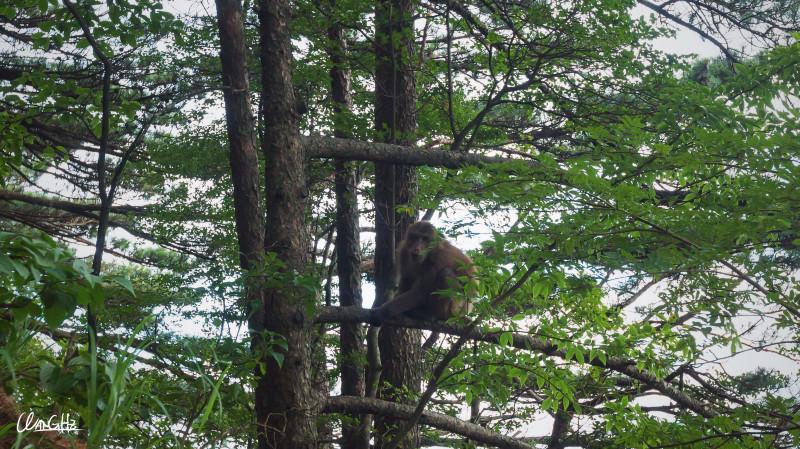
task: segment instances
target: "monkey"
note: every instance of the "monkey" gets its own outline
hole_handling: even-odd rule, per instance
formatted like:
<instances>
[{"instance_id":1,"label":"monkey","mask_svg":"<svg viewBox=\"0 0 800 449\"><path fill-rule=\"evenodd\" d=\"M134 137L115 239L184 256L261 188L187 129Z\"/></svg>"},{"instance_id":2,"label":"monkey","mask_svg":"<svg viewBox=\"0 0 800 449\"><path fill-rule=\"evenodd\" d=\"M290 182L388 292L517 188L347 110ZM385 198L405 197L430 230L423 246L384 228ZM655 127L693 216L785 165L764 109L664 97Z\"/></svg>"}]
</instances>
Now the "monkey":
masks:
<instances>
[{"instance_id":1,"label":"monkey","mask_svg":"<svg viewBox=\"0 0 800 449\"><path fill-rule=\"evenodd\" d=\"M409 227L398 251L398 262L400 282L398 294L391 300L374 310L374 319L378 322L404 314L413 318L423 319L444 320L469 313L472 305L469 299L453 297L453 291L461 291L467 283L473 283L476 271L471 259L441 236L432 224L426 221L417 221Z\"/></svg>"}]
</instances>

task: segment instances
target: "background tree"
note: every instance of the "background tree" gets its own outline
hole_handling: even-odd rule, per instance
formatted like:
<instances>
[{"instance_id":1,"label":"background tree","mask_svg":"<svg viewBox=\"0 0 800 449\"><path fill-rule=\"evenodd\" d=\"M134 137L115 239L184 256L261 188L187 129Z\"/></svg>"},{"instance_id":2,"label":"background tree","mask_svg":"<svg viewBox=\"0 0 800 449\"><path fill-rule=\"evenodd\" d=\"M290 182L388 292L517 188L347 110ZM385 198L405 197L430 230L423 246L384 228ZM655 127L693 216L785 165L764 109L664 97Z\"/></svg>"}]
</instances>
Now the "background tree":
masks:
<instances>
[{"instance_id":1,"label":"background tree","mask_svg":"<svg viewBox=\"0 0 800 449\"><path fill-rule=\"evenodd\" d=\"M409 146L413 145L416 127L416 96L413 65L414 49L414 26L415 2L404 0L376 1L375 8L375 127L377 139L384 142ZM416 191L416 167L377 162L375 166L375 306L379 306L389 301L397 292L397 269L396 250L409 225L417 219L416 207L412 204ZM416 330L383 325L379 334L381 371L379 397L394 402L413 402L418 393L421 374L420 332ZM375 445L382 447L388 442L400 437L393 430L399 426L398 420L380 416L376 418ZM412 430L402 444L404 448L418 447L418 431Z\"/></svg>"}]
</instances>

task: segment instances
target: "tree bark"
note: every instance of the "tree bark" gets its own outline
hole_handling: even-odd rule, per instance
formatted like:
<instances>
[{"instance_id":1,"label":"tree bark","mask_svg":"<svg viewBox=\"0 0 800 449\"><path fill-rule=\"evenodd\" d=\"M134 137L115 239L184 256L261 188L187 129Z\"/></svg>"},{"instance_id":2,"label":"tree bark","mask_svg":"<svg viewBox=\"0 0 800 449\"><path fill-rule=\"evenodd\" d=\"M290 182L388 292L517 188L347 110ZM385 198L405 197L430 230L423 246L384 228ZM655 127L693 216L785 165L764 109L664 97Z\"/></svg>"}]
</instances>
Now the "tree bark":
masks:
<instances>
[{"instance_id":1,"label":"tree bark","mask_svg":"<svg viewBox=\"0 0 800 449\"><path fill-rule=\"evenodd\" d=\"M567 438L566 438L571 429L570 428L571 423L574 413L563 410L558 410L554 415L554 421L551 433L551 437L546 449L564 449L566 446Z\"/></svg>"},{"instance_id":2,"label":"tree bark","mask_svg":"<svg viewBox=\"0 0 800 449\"><path fill-rule=\"evenodd\" d=\"M244 39L243 20L243 11L239 0L216 0L217 14L220 39L220 52L222 64L223 90L225 104L226 122L230 147L230 160L232 175L235 222L239 246L240 266L245 270L259 267L263 262L264 223L260 204L259 165L255 135L255 123L249 96L249 83L247 67L247 53Z\"/></svg>"},{"instance_id":3,"label":"tree bark","mask_svg":"<svg viewBox=\"0 0 800 449\"><path fill-rule=\"evenodd\" d=\"M335 160L336 232L337 272L339 284L339 303L343 306L362 306L361 277L361 258L357 185L357 172L354 165L343 160ZM334 115L334 136L338 138L347 138L351 137L348 117L352 106L352 100L350 92L350 71L346 62L347 47L344 31L341 23L335 22L329 25L327 32L329 43L327 50L331 63L330 76ZM351 322L340 325L340 356L341 390L343 395L352 396L365 396L365 375L363 361L365 356L363 328L360 323ZM369 427L365 425L366 416L362 415L360 419L361 425L347 422L342 422L342 449L369 449ZM331 12L335 10L336 0L329 0L327 5Z\"/></svg>"},{"instance_id":4,"label":"tree bark","mask_svg":"<svg viewBox=\"0 0 800 449\"><path fill-rule=\"evenodd\" d=\"M256 273L263 269L264 257L264 217L260 205L259 166L255 135L255 123L249 97L249 83L247 67L247 52L244 37L243 11L239 0L216 0L223 78L223 89L226 112L226 122L230 145L230 155L236 228L239 247L240 265L243 270L252 270ZM264 327L264 291L260 276L246 275L245 299L251 343L251 350L258 357L263 344L261 338ZM257 390L255 402L263 407L257 407L256 423L262 423L266 412ZM262 448L267 446L261 442L264 438L263 426L257 425L256 430ZM255 375L259 380L259 388L265 380L263 372L255 371Z\"/></svg>"},{"instance_id":5,"label":"tree bark","mask_svg":"<svg viewBox=\"0 0 800 449\"><path fill-rule=\"evenodd\" d=\"M306 291L294 285L291 279L305 273L307 258L307 233L304 222L307 192L305 162L299 135L298 120L291 77L291 50L289 28L291 13L289 1L285 0L261 1L259 12L262 73L262 113L264 124L264 138L262 145L266 163L265 175L266 217L265 249L275 254L280 262L267 269L276 271L275 276L286 278L286 282L278 282L282 286L265 289L265 306L262 312L265 331L285 339L286 349L275 345L258 348L264 369L257 382L255 404L260 449L317 448L318 437L316 420L320 410L320 395L312 370L315 358L313 347L314 317L307 314L314 308L309 306L315 299ZM278 358L272 353L282 353Z\"/></svg>"},{"instance_id":6,"label":"tree bark","mask_svg":"<svg viewBox=\"0 0 800 449\"><path fill-rule=\"evenodd\" d=\"M414 2L409 0L377 0L375 18L376 87L375 124L378 137L382 142L412 146L415 140L416 118L416 94L412 67L414 34ZM416 192L416 173L414 167L382 163L375 163L376 244L375 262L376 305L383 304L393 297L396 290L396 245L402 238L408 225L416 219L416 213L397 213L397 206L409 204ZM416 330L383 325L379 335L380 356L382 368L381 384L390 386L379 392L381 398L401 403L411 401L420 388L420 343L421 333ZM375 441L378 448L393 439L398 422L393 418L379 417L376 421ZM417 427L404 437L400 447L414 448L419 446L419 432Z\"/></svg>"}]
</instances>

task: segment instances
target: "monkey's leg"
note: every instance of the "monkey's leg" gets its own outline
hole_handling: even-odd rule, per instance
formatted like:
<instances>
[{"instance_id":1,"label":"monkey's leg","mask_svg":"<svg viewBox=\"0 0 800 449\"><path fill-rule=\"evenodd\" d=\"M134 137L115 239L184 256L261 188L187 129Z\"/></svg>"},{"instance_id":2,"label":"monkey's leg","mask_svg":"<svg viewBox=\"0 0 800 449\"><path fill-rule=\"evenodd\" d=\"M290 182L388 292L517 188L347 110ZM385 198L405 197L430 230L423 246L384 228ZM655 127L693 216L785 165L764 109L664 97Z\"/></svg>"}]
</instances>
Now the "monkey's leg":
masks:
<instances>
[{"instance_id":1,"label":"monkey's leg","mask_svg":"<svg viewBox=\"0 0 800 449\"><path fill-rule=\"evenodd\" d=\"M418 307L405 312L405 316L415 319L420 320L433 320L434 316L432 315L429 307L424 306Z\"/></svg>"},{"instance_id":2,"label":"monkey's leg","mask_svg":"<svg viewBox=\"0 0 800 449\"><path fill-rule=\"evenodd\" d=\"M391 300L375 310L375 315L378 320L384 320L388 318L399 316L411 310L418 308L423 305L428 295L415 288L396 296Z\"/></svg>"}]
</instances>

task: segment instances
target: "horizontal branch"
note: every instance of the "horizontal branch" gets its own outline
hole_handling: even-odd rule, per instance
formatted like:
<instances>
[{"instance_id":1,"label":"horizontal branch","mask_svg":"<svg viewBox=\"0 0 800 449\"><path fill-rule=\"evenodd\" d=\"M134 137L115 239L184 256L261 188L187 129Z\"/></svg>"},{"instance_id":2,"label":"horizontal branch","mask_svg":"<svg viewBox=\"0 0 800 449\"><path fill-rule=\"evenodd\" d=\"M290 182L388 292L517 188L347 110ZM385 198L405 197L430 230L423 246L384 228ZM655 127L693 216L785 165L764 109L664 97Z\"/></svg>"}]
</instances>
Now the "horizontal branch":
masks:
<instances>
[{"instance_id":1,"label":"horizontal branch","mask_svg":"<svg viewBox=\"0 0 800 449\"><path fill-rule=\"evenodd\" d=\"M4 190L0 190L0 201L18 201L26 203L65 211L77 214L81 214L100 210L100 204L88 203L78 203L69 201L52 199L40 196L30 195L12 191ZM132 213L137 214L143 214L148 211L148 206L141 206L121 205L111 207L111 212L122 214Z\"/></svg>"},{"instance_id":2,"label":"horizontal branch","mask_svg":"<svg viewBox=\"0 0 800 449\"><path fill-rule=\"evenodd\" d=\"M303 144L308 158L333 158L346 160L380 162L418 166L436 166L448 168L456 168L513 162L523 162L533 166L539 166L538 162L512 158L488 156L485 155L415 147L328 137L312 136L303 138Z\"/></svg>"},{"instance_id":3,"label":"horizontal branch","mask_svg":"<svg viewBox=\"0 0 800 449\"><path fill-rule=\"evenodd\" d=\"M302 137L303 145L308 158L322 158L341 159L351 161L360 161L381 162L404 165L440 167L455 169L471 166L485 166L494 164L513 163L526 165L530 168L542 168L541 163L533 159L491 156L486 155L420 147L413 147L382 143L318 136ZM667 205L680 200L686 196L688 192L655 189L654 192L661 205ZM565 171L551 168L541 172L549 179L563 181L568 178Z\"/></svg>"},{"instance_id":4,"label":"horizontal branch","mask_svg":"<svg viewBox=\"0 0 800 449\"><path fill-rule=\"evenodd\" d=\"M457 434L483 444L506 449L532 449L533 447L518 439L493 432L476 424L470 423L451 416L435 412L425 411L420 418L419 423ZM377 399L351 396L336 396L327 398L323 411L327 413L373 414L401 419L407 419L414 413L414 406L401 404Z\"/></svg>"},{"instance_id":5,"label":"horizontal branch","mask_svg":"<svg viewBox=\"0 0 800 449\"><path fill-rule=\"evenodd\" d=\"M654 374L637 368L634 360L617 357L609 357L604 361L596 356L592 358L586 358L584 363L618 372L649 386L682 406L706 418L714 417L718 414L710 409L708 405L688 395L674 386L660 379ZM467 330L462 327L449 324L442 322L418 320L403 317L391 320L391 324L405 327L429 330L459 336L468 336L471 340L483 341L500 345L500 338L504 331L484 331L480 329ZM323 307L317 317L317 322L369 322L371 318L371 310L355 306L351 307ZM513 333L511 346L519 349L532 351L567 360L571 360L567 356L566 351L559 349L557 345L545 339L528 335Z\"/></svg>"}]
</instances>

